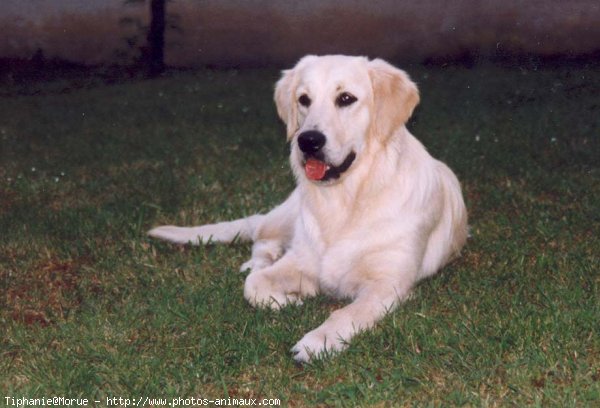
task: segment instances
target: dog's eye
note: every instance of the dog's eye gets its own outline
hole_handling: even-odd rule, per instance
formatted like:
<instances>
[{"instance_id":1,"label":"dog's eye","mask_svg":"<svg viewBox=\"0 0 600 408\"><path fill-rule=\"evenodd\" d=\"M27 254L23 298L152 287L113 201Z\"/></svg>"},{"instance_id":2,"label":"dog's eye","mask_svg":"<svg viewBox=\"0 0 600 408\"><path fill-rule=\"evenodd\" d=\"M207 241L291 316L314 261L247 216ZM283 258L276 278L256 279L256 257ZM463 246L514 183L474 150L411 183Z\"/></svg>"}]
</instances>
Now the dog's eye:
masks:
<instances>
[{"instance_id":1,"label":"dog's eye","mask_svg":"<svg viewBox=\"0 0 600 408\"><path fill-rule=\"evenodd\" d=\"M309 107L311 103L311 100L305 93L298 98L298 101L301 105L305 107Z\"/></svg>"},{"instance_id":2,"label":"dog's eye","mask_svg":"<svg viewBox=\"0 0 600 408\"><path fill-rule=\"evenodd\" d=\"M345 92L344 92L337 96L335 103L339 107L345 107L350 105L357 101L357 98L353 95L349 93Z\"/></svg>"}]
</instances>

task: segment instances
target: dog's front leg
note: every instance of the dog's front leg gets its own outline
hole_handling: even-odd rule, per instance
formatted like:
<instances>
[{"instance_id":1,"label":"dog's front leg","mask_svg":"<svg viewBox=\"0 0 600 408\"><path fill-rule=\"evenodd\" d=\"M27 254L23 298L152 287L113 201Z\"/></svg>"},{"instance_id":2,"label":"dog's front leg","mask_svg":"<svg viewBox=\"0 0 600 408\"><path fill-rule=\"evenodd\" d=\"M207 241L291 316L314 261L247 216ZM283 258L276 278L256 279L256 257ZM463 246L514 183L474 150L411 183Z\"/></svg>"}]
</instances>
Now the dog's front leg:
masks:
<instances>
[{"instance_id":1,"label":"dog's front leg","mask_svg":"<svg viewBox=\"0 0 600 408\"><path fill-rule=\"evenodd\" d=\"M244 297L254 306L265 307L269 307L273 309L278 309L289 303L297 304L301 304L301 299L308 296L314 296L318 290L318 286L315 273L305 265L301 267L297 257L294 252L290 250L274 263L262 269L256 269L251 272L246 279L244 287Z\"/></svg>"},{"instance_id":2,"label":"dog's front leg","mask_svg":"<svg viewBox=\"0 0 600 408\"><path fill-rule=\"evenodd\" d=\"M335 354L346 348L351 338L359 332L370 328L388 312L394 309L397 304L407 296L410 286L402 287L389 282L373 282L367 287L362 288L352 303L338 310L334 311L322 325L306 334L291 350L294 354L294 359L299 362L307 362L314 358L319 358L328 353Z\"/></svg>"}]
</instances>

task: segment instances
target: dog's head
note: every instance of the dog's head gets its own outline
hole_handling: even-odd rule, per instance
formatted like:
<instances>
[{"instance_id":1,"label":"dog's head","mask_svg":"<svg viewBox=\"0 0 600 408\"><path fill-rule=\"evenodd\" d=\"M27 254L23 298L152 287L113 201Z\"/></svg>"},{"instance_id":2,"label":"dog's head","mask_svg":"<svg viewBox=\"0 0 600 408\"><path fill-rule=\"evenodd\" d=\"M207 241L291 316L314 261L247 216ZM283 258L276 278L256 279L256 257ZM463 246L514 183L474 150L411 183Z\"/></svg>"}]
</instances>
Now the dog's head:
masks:
<instances>
[{"instance_id":1,"label":"dog's head","mask_svg":"<svg viewBox=\"0 0 600 408\"><path fill-rule=\"evenodd\" d=\"M371 139L384 144L397 130L405 125L419 101L418 89L406 73L379 59L372 60L362 57L332 56L305 56L293 69L284 71L275 88L275 98L278 114L287 126L288 139L292 143L291 160L292 167L297 177L304 177L316 183L332 183L341 178L359 159Z\"/></svg>"}]
</instances>

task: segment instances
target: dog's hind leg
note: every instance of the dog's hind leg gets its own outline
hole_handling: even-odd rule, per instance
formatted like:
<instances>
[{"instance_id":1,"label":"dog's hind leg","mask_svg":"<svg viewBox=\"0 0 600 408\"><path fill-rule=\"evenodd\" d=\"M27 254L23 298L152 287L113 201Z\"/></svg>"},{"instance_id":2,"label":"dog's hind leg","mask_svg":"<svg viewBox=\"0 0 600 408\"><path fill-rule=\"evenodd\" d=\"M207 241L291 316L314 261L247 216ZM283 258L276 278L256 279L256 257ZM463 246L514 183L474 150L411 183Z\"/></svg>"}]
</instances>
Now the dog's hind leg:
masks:
<instances>
[{"instance_id":1,"label":"dog's hind leg","mask_svg":"<svg viewBox=\"0 0 600 408\"><path fill-rule=\"evenodd\" d=\"M294 226L298 213L298 199L296 193L292 193L285 202L278 206L262 217L260 221L257 225L252 238L254 242L251 259L244 263L239 270L243 271L248 270L254 271L262 269L274 264L277 260L281 258L289 244L293 236Z\"/></svg>"},{"instance_id":2,"label":"dog's hind leg","mask_svg":"<svg viewBox=\"0 0 600 408\"><path fill-rule=\"evenodd\" d=\"M268 307L272 309L278 309L290 303L295 304L300 304L302 298L316 295L318 291L318 284L315 272L311 270L309 265L305 264L300 265L299 260L293 250L287 252L278 260L271 265L259 270L255 270L250 273L246 279L244 287L244 295L248 302L254 306L263 307Z\"/></svg>"},{"instance_id":3,"label":"dog's hind leg","mask_svg":"<svg viewBox=\"0 0 600 408\"><path fill-rule=\"evenodd\" d=\"M260 239L253 244L251 258L240 266L240 272L257 270L262 269L273 264L276 261L284 254L284 247L281 241L274 239Z\"/></svg>"}]
</instances>

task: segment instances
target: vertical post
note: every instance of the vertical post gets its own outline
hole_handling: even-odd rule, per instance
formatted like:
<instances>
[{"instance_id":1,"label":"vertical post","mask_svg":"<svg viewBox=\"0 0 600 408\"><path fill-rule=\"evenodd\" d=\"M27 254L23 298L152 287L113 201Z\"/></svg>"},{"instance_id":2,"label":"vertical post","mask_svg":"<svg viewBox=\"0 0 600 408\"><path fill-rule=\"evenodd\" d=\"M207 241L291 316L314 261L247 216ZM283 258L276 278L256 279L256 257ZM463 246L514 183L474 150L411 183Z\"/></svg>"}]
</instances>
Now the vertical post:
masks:
<instances>
[{"instance_id":1,"label":"vertical post","mask_svg":"<svg viewBox=\"0 0 600 408\"><path fill-rule=\"evenodd\" d=\"M150 2L151 22L147 37L149 49L148 64L149 76L155 76L160 75L164 70L164 58L165 30L166 0L151 0Z\"/></svg>"}]
</instances>

